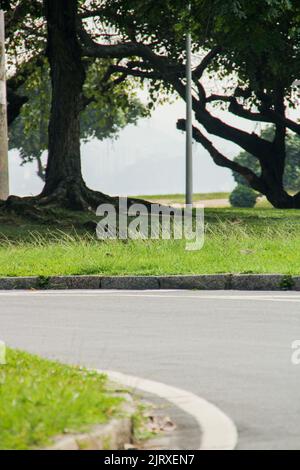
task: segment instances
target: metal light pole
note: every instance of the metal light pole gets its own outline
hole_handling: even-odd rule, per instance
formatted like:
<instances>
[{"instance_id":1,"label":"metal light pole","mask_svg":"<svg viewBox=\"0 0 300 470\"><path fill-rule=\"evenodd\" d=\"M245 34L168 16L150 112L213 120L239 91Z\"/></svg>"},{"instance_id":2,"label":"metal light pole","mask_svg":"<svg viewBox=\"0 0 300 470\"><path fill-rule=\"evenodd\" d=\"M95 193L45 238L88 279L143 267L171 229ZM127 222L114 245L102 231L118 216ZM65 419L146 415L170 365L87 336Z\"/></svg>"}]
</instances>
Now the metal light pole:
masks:
<instances>
[{"instance_id":1,"label":"metal light pole","mask_svg":"<svg viewBox=\"0 0 300 470\"><path fill-rule=\"evenodd\" d=\"M5 33L4 12L0 9L0 200L6 200L9 195L9 184L8 161L8 137L7 114L6 78L6 70L5 47Z\"/></svg>"},{"instance_id":2,"label":"metal light pole","mask_svg":"<svg viewBox=\"0 0 300 470\"><path fill-rule=\"evenodd\" d=\"M193 205L193 151L192 144L193 140L192 117L192 62L191 43L192 43L190 30L188 30L186 38L186 57L187 55L186 64L186 130L186 205ZM191 10L191 3L189 6L189 13Z\"/></svg>"}]
</instances>

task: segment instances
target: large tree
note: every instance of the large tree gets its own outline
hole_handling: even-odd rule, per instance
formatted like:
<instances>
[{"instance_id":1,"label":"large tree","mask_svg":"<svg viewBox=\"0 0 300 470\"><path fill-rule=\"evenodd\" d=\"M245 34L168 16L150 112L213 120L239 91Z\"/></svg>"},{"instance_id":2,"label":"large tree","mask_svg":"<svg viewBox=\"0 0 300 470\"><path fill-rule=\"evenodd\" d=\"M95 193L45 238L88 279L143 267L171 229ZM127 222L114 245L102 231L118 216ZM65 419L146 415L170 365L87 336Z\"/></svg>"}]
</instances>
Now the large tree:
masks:
<instances>
[{"instance_id":1,"label":"large tree","mask_svg":"<svg viewBox=\"0 0 300 470\"><path fill-rule=\"evenodd\" d=\"M52 95L49 126L48 155L44 189L41 194L33 198L21 199L13 196L8 199L6 206L11 209L23 207L25 203L41 205L55 204L73 209L83 210L96 207L103 201L115 202L111 197L89 189L83 180L81 170L80 145L80 114L93 99L84 89L87 69L93 66L96 74L95 61L84 54L79 39L81 35L80 18L86 8L90 4L89 0L33 0L15 0L6 2L7 28L14 24L8 38L8 47L14 72L8 84L14 83L14 91L19 90L31 76L32 71L31 66L40 65L45 52L50 68ZM130 49L107 44L103 45L101 57L106 60L108 67L112 58L120 58L133 54ZM101 91L111 96L113 88L123 83L126 75L111 80L111 73L107 71L102 78ZM21 106L28 100L28 96L19 96L22 101L8 119L12 122L20 112ZM19 23L13 21L20 17Z\"/></svg>"},{"instance_id":2,"label":"large tree","mask_svg":"<svg viewBox=\"0 0 300 470\"><path fill-rule=\"evenodd\" d=\"M91 7L85 16L104 17L122 34L122 41L135 50L136 59L116 64L113 68L116 74L125 73L144 79L150 79L154 90L161 83L175 90L181 98L186 99L186 85L184 77L185 44L184 33L188 27L192 30L193 48L195 54L193 107L199 127L194 127L194 138L204 146L217 165L229 168L243 176L251 187L264 194L276 208L300 208L300 193L291 196L283 184L286 156L286 129L300 135L300 125L288 116L287 109L296 105L298 96L293 84L300 71L300 6L297 0L255 0L251 1L203 0L106 0L99 6L99 2L91 2ZM275 125L275 134L271 142L256 134L231 125L214 114L214 106L222 107L234 115L252 122L263 122ZM234 142L257 160L261 170L259 176L249 168L227 158L210 140L209 134ZM97 40L83 35L84 53L89 56L97 57L102 47ZM227 86L220 90L213 90L216 78L219 82L227 78ZM178 122L178 129L185 130L185 119ZM191 14L188 6L192 2Z\"/></svg>"},{"instance_id":3,"label":"large tree","mask_svg":"<svg viewBox=\"0 0 300 470\"><path fill-rule=\"evenodd\" d=\"M85 72L84 63L86 59L104 58L115 59L108 75L115 73L118 80L124 80L126 74L150 80L154 97L162 83L165 88L174 90L185 100L186 86L184 76L185 47L184 36L187 27L191 28L193 37L193 47L197 60L193 74L194 88L193 105L196 119L200 126L194 128L194 138L204 146L217 164L235 171L244 177L253 188L264 194L274 206L283 208L300 207L300 194L290 195L284 187L283 179L286 156L286 128L300 134L300 125L288 117L286 109L296 103L292 85L299 70L299 3L295 0L242 0L229 2L224 0L193 0L191 14L188 6L191 2L187 0L92 0L88 2L44 0L48 30L48 56L52 72L53 100L50 124L49 157L45 189L40 200L47 202L55 200L73 207L82 208L93 205L106 198L100 193L96 194L87 189L80 174L79 129L79 116ZM253 122L265 122L275 125L275 134L272 143L253 132L247 132L222 120L215 115L213 105L227 107L228 111L235 115ZM256 159L261 169L259 176L249 168L227 158L209 139L209 134L234 142ZM209 76L219 79L231 78L225 90L210 92ZM104 17L110 29L104 36L103 31ZM179 120L178 129L185 130L185 120ZM91 29L91 17L95 20ZM70 120L63 119L67 114ZM62 113L62 102L65 108Z\"/></svg>"}]
</instances>

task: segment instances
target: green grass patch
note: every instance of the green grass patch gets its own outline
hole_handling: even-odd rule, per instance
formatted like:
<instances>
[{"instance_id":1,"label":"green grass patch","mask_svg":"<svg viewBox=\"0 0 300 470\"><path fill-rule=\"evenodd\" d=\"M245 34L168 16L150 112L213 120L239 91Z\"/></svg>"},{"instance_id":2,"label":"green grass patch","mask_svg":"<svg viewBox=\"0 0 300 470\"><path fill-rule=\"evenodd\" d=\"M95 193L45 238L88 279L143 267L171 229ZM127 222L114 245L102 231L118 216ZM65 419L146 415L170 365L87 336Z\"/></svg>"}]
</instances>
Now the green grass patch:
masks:
<instances>
[{"instance_id":1,"label":"green grass patch","mask_svg":"<svg viewBox=\"0 0 300 470\"><path fill-rule=\"evenodd\" d=\"M41 277L42 284L49 275L82 275L86 274L105 275L128 275L132 274L151 275L176 274L230 273L278 273L293 275L300 273L300 210L278 210L266 208L244 209L222 208L224 209L205 209L205 244L203 250L192 252L185 251L185 241L140 240L134 241L98 241L93 234L67 225L62 229L33 225L22 226L20 234L18 225L0 224L0 250L0 276L19 276L36 275Z\"/></svg>"},{"instance_id":2,"label":"green grass patch","mask_svg":"<svg viewBox=\"0 0 300 470\"><path fill-rule=\"evenodd\" d=\"M122 400L116 397L108 390L106 376L80 368L63 365L57 362L47 360L22 352L9 349L7 356L7 365L0 367L0 450L14 449L13 450L34 448L51 444L51 438L59 434L84 431L92 425L105 422L118 412Z\"/></svg>"},{"instance_id":3,"label":"green grass patch","mask_svg":"<svg viewBox=\"0 0 300 470\"><path fill-rule=\"evenodd\" d=\"M183 194L165 194L163 195L148 195L138 196L139 198L151 201L155 201L159 200L163 202L164 201L171 201L175 203L184 203L185 201L185 195ZM217 192L213 193L196 193L192 196L194 201L199 201L219 199L228 199L230 193L226 192Z\"/></svg>"},{"instance_id":4,"label":"green grass patch","mask_svg":"<svg viewBox=\"0 0 300 470\"><path fill-rule=\"evenodd\" d=\"M133 416L133 438L134 442L140 444L150 439L154 438L158 434L150 430L148 425L149 421L149 406L143 403L139 403Z\"/></svg>"}]
</instances>

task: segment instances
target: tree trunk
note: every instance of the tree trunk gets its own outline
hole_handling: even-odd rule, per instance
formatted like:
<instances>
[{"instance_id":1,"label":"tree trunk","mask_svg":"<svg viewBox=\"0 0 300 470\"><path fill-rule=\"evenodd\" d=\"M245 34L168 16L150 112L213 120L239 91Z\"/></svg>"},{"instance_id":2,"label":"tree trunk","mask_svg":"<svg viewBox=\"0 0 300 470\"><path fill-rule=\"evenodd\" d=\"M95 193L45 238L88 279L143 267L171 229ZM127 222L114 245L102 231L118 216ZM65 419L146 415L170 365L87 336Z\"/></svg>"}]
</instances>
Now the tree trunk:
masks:
<instances>
[{"instance_id":1,"label":"tree trunk","mask_svg":"<svg viewBox=\"0 0 300 470\"><path fill-rule=\"evenodd\" d=\"M230 126L212 116L207 110L202 108L196 109L196 118L205 128L208 132L239 144L245 150L252 154L259 162L261 169L261 176L255 175L247 168L240 165L236 165L218 152L213 145L205 145L206 138L201 134L202 139L199 140L209 152L213 159L218 165L227 167L232 169L244 177L247 183L255 190L261 192L274 207L282 209L300 208L300 192L297 196L292 196L287 193L284 187L284 176L286 157L286 144L285 109L284 90L279 85L274 98L274 107L276 114L282 117L281 123L276 123L275 136L272 143L258 137L255 133L251 134L238 131ZM216 151L219 155L216 159Z\"/></svg>"},{"instance_id":2,"label":"tree trunk","mask_svg":"<svg viewBox=\"0 0 300 470\"><path fill-rule=\"evenodd\" d=\"M283 182L286 158L286 128L284 124L277 124L275 128L275 135L272 145L272 149L269 153L266 158L260 160L261 170L262 168L261 178L263 181L265 188L265 194L268 200L274 207L283 209L290 208L294 208L296 204L296 200L285 191ZM286 109L285 108L285 95L284 88L278 86L275 92L274 108L276 113L282 117L282 122L284 121Z\"/></svg>"},{"instance_id":3,"label":"tree trunk","mask_svg":"<svg viewBox=\"0 0 300 470\"><path fill-rule=\"evenodd\" d=\"M282 167L282 157L273 154L273 158L267 163L265 161L262 165L262 170L261 179L263 182L265 190L264 193L269 202L276 208L283 209L296 208L296 202L295 198L287 193L284 188L283 181L284 167Z\"/></svg>"},{"instance_id":4,"label":"tree trunk","mask_svg":"<svg viewBox=\"0 0 300 470\"><path fill-rule=\"evenodd\" d=\"M52 202L77 210L86 209L90 206L95 207L101 202L108 200L108 196L88 190L83 180L81 170L80 137L80 112L83 86L85 79L85 72L81 57L81 50L78 42L76 28L77 0L44 0L48 32L47 53L51 71L52 93L52 101L49 126L49 146L48 161L46 171L45 187L41 195L41 202L47 203Z\"/></svg>"}]
</instances>

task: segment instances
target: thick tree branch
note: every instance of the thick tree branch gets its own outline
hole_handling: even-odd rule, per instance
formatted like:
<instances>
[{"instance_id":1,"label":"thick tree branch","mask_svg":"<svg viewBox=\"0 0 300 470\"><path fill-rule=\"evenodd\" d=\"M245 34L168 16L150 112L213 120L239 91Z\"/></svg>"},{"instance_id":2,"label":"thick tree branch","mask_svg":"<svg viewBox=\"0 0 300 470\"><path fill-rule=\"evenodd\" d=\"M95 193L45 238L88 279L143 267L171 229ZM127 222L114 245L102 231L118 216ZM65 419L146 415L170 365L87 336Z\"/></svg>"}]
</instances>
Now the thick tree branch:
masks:
<instances>
[{"instance_id":1,"label":"thick tree branch","mask_svg":"<svg viewBox=\"0 0 300 470\"><path fill-rule=\"evenodd\" d=\"M272 150L272 144L266 140L258 136L254 133L251 134L245 131L236 128L225 123L220 119L212 115L205 109L200 108L195 110L196 117L199 123L201 123L209 133L230 141L235 143L248 152L256 156L261 161L268 159Z\"/></svg>"},{"instance_id":2,"label":"thick tree branch","mask_svg":"<svg viewBox=\"0 0 300 470\"><path fill-rule=\"evenodd\" d=\"M8 125L11 125L20 113L21 109L24 104L28 102L28 97L23 95L18 95L18 90L21 86L25 84L29 77L32 71L33 67L41 65L44 63L42 57L38 55L22 65L18 70L16 74L7 80L8 117Z\"/></svg>"},{"instance_id":3,"label":"thick tree branch","mask_svg":"<svg viewBox=\"0 0 300 470\"><path fill-rule=\"evenodd\" d=\"M18 116L20 113L22 107L27 101L28 103L28 97L24 96L20 96L13 91L9 88L7 89L8 109L7 107L8 120L8 125L10 126Z\"/></svg>"},{"instance_id":4,"label":"thick tree branch","mask_svg":"<svg viewBox=\"0 0 300 470\"><path fill-rule=\"evenodd\" d=\"M205 128L208 132L224 139L232 141L248 152L257 156L258 159L262 160L266 159L271 152L272 148L272 144L254 134L250 134L246 132L231 126L214 116L205 108L206 98L204 87L198 81L197 85L199 93L200 99L193 97L193 107L197 119ZM148 61L153 65L153 69L158 71L161 74L161 78L169 82L182 98L186 100L186 87L181 78L170 72L168 57L156 55L149 47L142 45L138 45L140 56ZM132 74L137 73L140 75L141 71L134 71L127 68L121 72Z\"/></svg>"},{"instance_id":5,"label":"thick tree branch","mask_svg":"<svg viewBox=\"0 0 300 470\"><path fill-rule=\"evenodd\" d=\"M224 122L220 119L212 115L203 105L203 100L198 100L193 96L193 107L197 121L203 125L207 132L235 143L248 152L256 156L261 161L267 159L272 150L272 144L253 133L252 134L229 125ZM172 80L172 85L182 98L185 99L186 90L184 84L179 80ZM205 93L204 88L202 93Z\"/></svg>"},{"instance_id":6,"label":"thick tree branch","mask_svg":"<svg viewBox=\"0 0 300 470\"><path fill-rule=\"evenodd\" d=\"M144 60L145 63L142 62L142 67L148 67L150 66L157 69L161 77L172 76L177 78L184 75L184 66L170 61L168 57L156 54L151 48L150 46L137 42L128 42L110 45L108 44L97 44L87 32L82 24L78 24L78 33L82 43L82 54L87 57L102 58L114 58L119 59L133 57L138 57ZM130 69L129 67L128 74L130 74Z\"/></svg>"},{"instance_id":7,"label":"thick tree branch","mask_svg":"<svg viewBox=\"0 0 300 470\"><path fill-rule=\"evenodd\" d=\"M222 48L221 46L217 46L212 49L209 52L204 58L201 62L196 68L193 73L193 75L196 80L200 80L200 79L207 68L216 56L221 52Z\"/></svg>"},{"instance_id":8,"label":"thick tree branch","mask_svg":"<svg viewBox=\"0 0 300 470\"><path fill-rule=\"evenodd\" d=\"M251 186L258 191L263 191L263 184L259 177L250 169L241 165L236 162L229 159L219 152L208 138L204 136L202 132L197 128L193 126L193 135L194 139L202 145L209 153L215 163L219 166L228 168L242 175ZM180 119L177 123L177 127L179 130L186 131L186 120Z\"/></svg>"},{"instance_id":9,"label":"thick tree branch","mask_svg":"<svg viewBox=\"0 0 300 470\"><path fill-rule=\"evenodd\" d=\"M82 53L84 56L98 58L121 58L133 56L140 55L140 49L144 46L137 43L130 43L111 44L113 45L105 44L99 44L95 42L87 32L82 24L78 24L78 31L79 37L82 43Z\"/></svg>"},{"instance_id":10,"label":"thick tree branch","mask_svg":"<svg viewBox=\"0 0 300 470\"><path fill-rule=\"evenodd\" d=\"M229 103L228 111L237 116L248 120L262 122L274 122L268 117L262 113L256 113L249 110L245 108L240 104L238 103L237 99L233 96L220 95L216 94L213 94L206 98L206 102L209 103L218 102Z\"/></svg>"},{"instance_id":11,"label":"thick tree branch","mask_svg":"<svg viewBox=\"0 0 300 470\"><path fill-rule=\"evenodd\" d=\"M33 57L26 62L25 62L20 66L15 74L7 80L7 85L11 90L16 91L27 81L30 76L32 72L33 68L44 65L44 60L41 53L38 55Z\"/></svg>"},{"instance_id":12,"label":"thick tree branch","mask_svg":"<svg viewBox=\"0 0 300 470\"><path fill-rule=\"evenodd\" d=\"M214 48L202 61L194 72L193 76L199 93L199 99L193 96L193 108L195 112L197 120L203 125L208 132L224 139L229 140L235 143L245 150L254 155L261 161L266 160L271 154L273 145L255 134L251 134L231 126L214 116L205 108L206 100L205 90L198 78L208 65L218 53L221 48ZM100 57L120 58L124 57L137 56L145 60L152 65L156 75L150 76L148 74L148 78L162 79L169 82L185 101L186 95L186 88L179 74L172 73L172 67L174 64L165 56L158 55L149 47L139 43L133 43L114 45L100 45L94 42L85 30L81 27L80 32L81 36L86 46L83 52L89 56ZM147 72L139 69L122 68L115 70L120 72L146 78ZM244 108L240 109L235 108L235 111L245 112Z\"/></svg>"},{"instance_id":13,"label":"thick tree branch","mask_svg":"<svg viewBox=\"0 0 300 470\"><path fill-rule=\"evenodd\" d=\"M83 48L83 55L88 57L103 58L123 58L132 56L139 55L140 51L139 47L135 44L131 43L124 43L122 44L109 45L101 44L94 44L91 48L91 46Z\"/></svg>"},{"instance_id":14,"label":"thick tree branch","mask_svg":"<svg viewBox=\"0 0 300 470\"><path fill-rule=\"evenodd\" d=\"M214 94L207 97L206 102L209 103L218 101L230 103L229 111L239 117L256 122L263 122L275 124L279 125L283 125L291 130L296 133L300 135L300 125L293 121L285 117L285 115L277 112L271 109L267 109L266 107L262 107L261 111L256 113L246 109L240 104L237 101L235 97Z\"/></svg>"},{"instance_id":15,"label":"thick tree branch","mask_svg":"<svg viewBox=\"0 0 300 470\"><path fill-rule=\"evenodd\" d=\"M109 67L110 75L114 73L121 73L127 76L129 75L132 76L140 78L148 79L161 80L162 78L163 77L159 74L154 72L138 70L136 69L132 69L128 67L120 66L117 65L113 65Z\"/></svg>"},{"instance_id":16,"label":"thick tree branch","mask_svg":"<svg viewBox=\"0 0 300 470\"><path fill-rule=\"evenodd\" d=\"M281 115L270 109L271 110L266 110L264 111L264 115L269 118L269 122L280 125L280 124L283 125L295 133L299 135L300 135L300 125L286 117Z\"/></svg>"},{"instance_id":17,"label":"thick tree branch","mask_svg":"<svg viewBox=\"0 0 300 470\"><path fill-rule=\"evenodd\" d=\"M214 94L212 94L206 98L206 102L208 103L215 102L231 102L232 99L234 99L230 96Z\"/></svg>"}]
</instances>

